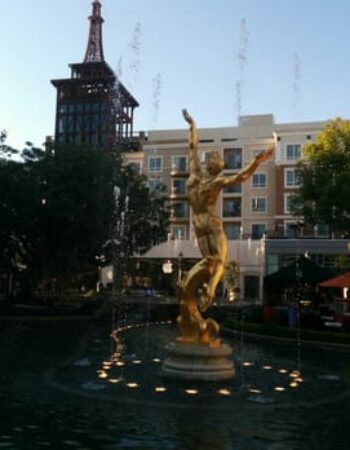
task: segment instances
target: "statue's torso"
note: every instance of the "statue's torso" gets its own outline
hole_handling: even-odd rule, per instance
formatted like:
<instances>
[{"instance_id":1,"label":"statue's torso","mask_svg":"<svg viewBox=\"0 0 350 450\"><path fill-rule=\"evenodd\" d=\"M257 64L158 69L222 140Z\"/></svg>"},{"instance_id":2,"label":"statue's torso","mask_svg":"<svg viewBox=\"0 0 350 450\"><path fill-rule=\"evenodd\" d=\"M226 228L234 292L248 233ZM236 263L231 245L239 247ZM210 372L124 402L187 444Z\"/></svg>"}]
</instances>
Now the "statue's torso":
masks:
<instances>
[{"instance_id":1,"label":"statue's torso","mask_svg":"<svg viewBox=\"0 0 350 450\"><path fill-rule=\"evenodd\" d=\"M222 226L221 221L215 210L216 202L220 192L220 188L215 186L212 179L195 175L191 175L187 182L189 202L191 206L193 214L193 223L197 234L203 234L212 233L214 229L221 230Z\"/></svg>"}]
</instances>

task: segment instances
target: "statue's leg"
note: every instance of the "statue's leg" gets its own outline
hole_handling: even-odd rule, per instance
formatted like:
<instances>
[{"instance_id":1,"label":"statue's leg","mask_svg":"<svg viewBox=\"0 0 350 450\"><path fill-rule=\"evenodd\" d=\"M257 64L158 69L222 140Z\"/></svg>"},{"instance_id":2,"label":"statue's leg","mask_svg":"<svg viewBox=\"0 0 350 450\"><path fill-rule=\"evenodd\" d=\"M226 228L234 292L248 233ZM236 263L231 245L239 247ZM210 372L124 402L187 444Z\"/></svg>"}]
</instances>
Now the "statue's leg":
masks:
<instances>
[{"instance_id":1,"label":"statue's leg","mask_svg":"<svg viewBox=\"0 0 350 450\"><path fill-rule=\"evenodd\" d=\"M206 259L211 260L211 266L212 270L210 271L211 275L207 284L203 286L200 298L199 307L202 312L208 308L212 302L215 295L216 288L218 284L221 280L225 270L226 261L227 257L227 240L225 235L223 231L222 232L209 236L208 239L209 249L212 255Z\"/></svg>"}]
</instances>

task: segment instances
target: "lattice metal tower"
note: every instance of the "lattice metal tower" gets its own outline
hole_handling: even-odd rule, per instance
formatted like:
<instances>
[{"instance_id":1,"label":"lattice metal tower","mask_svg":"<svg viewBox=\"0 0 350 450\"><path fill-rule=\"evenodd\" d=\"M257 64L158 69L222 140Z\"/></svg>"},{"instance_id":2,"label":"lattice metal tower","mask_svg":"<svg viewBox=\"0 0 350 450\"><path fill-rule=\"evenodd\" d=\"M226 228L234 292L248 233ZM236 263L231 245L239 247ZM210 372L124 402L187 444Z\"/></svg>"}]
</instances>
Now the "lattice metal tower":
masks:
<instances>
[{"instance_id":1,"label":"lattice metal tower","mask_svg":"<svg viewBox=\"0 0 350 450\"><path fill-rule=\"evenodd\" d=\"M104 61L102 34L102 25L104 21L101 15L101 4L99 0L94 0L92 4L92 13L89 17L90 25L87 47L83 63L69 64L71 71L71 77L67 79L56 79L50 81L57 89L56 119L55 126L55 141L63 143L85 143L103 148L108 151L119 149L123 151L131 151L138 150L140 143L133 135L133 127L134 109L140 105L117 78L110 66Z\"/></svg>"}]
</instances>

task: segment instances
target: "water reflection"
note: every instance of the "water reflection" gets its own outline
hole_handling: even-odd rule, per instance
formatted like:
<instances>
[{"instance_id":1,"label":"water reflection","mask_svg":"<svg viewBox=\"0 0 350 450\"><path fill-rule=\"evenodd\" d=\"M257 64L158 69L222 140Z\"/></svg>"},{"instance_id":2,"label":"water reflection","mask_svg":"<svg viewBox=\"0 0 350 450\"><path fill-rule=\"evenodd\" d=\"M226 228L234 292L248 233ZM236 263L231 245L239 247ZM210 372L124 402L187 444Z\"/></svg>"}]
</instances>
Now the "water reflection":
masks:
<instances>
[{"instance_id":1,"label":"water reflection","mask_svg":"<svg viewBox=\"0 0 350 450\"><path fill-rule=\"evenodd\" d=\"M288 353L288 347L251 345L245 344L244 355L238 354L236 364L249 360L255 365L243 367L245 380L243 389L240 374L231 384L203 386L182 386L162 378L160 371L164 351L161 342L172 337L173 330L166 326L149 327L148 355L138 354L141 328L129 330L117 361L112 360L107 328L98 325L95 330L81 324L28 324L24 326L17 324L3 324L0 330L0 356L2 362L0 372L0 448L35 450L42 448L61 450L72 448L100 449L135 448L169 449L286 450L349 448L349 439L346 431L350 422L350 402L347 393L350 370L350 358L348 354L303 349L303 383L297 380L301 375L295 372L295 360ZM96 370L104 370L109 378L99 379ZM185 389L198 389L197 395L186 394ZM275 385L286 388L285 392L274 392ZM86 353L76 344L85 340ZM127 383L137 383L137 388L127 387ZM125 361L123 368L115 364L119 361ZM132 360L142 360L142 364L133 364ZM290 383L297 383L298 387L291 388ZM283 367L289 373L279 373ZM272 369L262 369L266 365Z\"/></svg>"}]
</instances>

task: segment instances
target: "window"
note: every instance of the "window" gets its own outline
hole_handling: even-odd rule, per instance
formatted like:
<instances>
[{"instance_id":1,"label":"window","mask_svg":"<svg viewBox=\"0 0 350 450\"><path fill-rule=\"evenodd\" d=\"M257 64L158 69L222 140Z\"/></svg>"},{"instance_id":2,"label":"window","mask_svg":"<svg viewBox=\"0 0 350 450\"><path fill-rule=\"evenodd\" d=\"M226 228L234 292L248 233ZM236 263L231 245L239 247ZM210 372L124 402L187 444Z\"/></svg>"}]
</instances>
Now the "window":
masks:
<instances>
[{"instance_id":1,"label":"window","mask_svg":"<svg viewBox=\"0 0 350 450\"><path fill-rule=\"evenodd\" d=\"M233 170L242 168L242 149L240 148L231 148L229 149L224 149L224 155L225 169L228 169Z\"/></svg>"},{"instance_id":2,"label":"window","mask_svg":"<svg viewBox=\"0 0 350 450\"><path fill-rule=\"evenodd\" d=\"M133 172L133 173L140 174L141 172L141 164L138 162L130 162L128 165Z\"/></svg>"},{"instance_id":3,"label":"window","mask_svg":"<svg viewBox=\"0 0 350 450\"><path fill-rule=\"evenodd\" d=\"M149 163L148 167L150 172L154 172L161 171L162 169L162 157L151 156L150 158L149 156Z\"/></svg>"},{"instance_id":4,"label":"window","mask_svg":"<svg viewBox=\"0 0 350 450\"><path fill-rule=\"evenodd\" d=\"M330 235L330 230L328 225L324 224L317 224L315 228L315 233L317 237L329 237Z\"/></svg>"},{"instance_id":5,"label":"window","mask_svg":"<svg viewBox=\"0 0 350 450\"><path fill-rule=\"evenodd\" d=\"M284 213L287 214L291 214L291 206L292 198L295 196L292 194L285 194L284 197Z\"/></svg>"},{"instance_id":6,"label":"window","mask_svg":"<svg viewBox=\"0 0 350 450\"><path fill-rule=\"evenodd\" d=\"M223 202L223 217L240 217L241 215L241 198L231 198L229 199L224 199Z\"/></svg>"},{"instance_id":7,"label":"window","mask_svg":"<svg viewBox=\"0 0 350 450\"><path fill-rule=\"evenodd\" d=\"M266 197L253 197L252 200L252 211L255 212L266 212L267 208L267 201Z\"/></svg>"},{"instance_id":8,"label":"window","mask_svg":"<svg viewBox=\"0 0 350 450\"><path fill-rule=\"evenodd\" d=\"M285 183L285 187L298 187L299 185L299 180L298 178L296 169L285 169L284 176Z\"/></svg>"},{"instance_id":9,"label":"window","mask_svg":"<svg viewBox=\"0 0 350 450\"><path fill-rule=\"evenodd\" d=\"M264 224L252 224L252 239L261 239L264 235L266 231L266 225Z\"/></svg>"},{"instance_id":10,"label":"window","mask_svg":"<svg viewBox=\"0 0 350 450\"><path fill-rule=\"evenodd\" d=\"M172 161L172 170L180 171L182 172L186 172L187 168L187 157L185 156L173 156Z\"/></svg>"},{"instance_id":11,"label":"window","mask_svg":"<svg viewBox=\"0 0 350 450\"><path fill-rule=\"evenodd\" d=\"M238 239L240 238L241 226L239 223L225 223L224 225L224 229L228 240L233 240Z\"/></svg>"},{"instance_id":12,"label":"window","mask_svg":"<svg viewBox=\"0 0 350 450\"><path fill-rule=\"evenodd\" d=\"M210 154L210 152L206 151L208 152L203 151L201 154L201 163L207 164L206 163L208 162Z\"/></svg>"},{"instance_id":13,"label":"window","mask_svg":"<svg viewBox=\"0 0 350 450\"><path fill-rule=\"evenodd\" d=\"M226 188L225 187L223 192L226 194L239 193L243 192L242 191L242 185L240 184L235 184Z\"/></svg>"},{"instance_id":14,"label":"window","mask_svg":"<svg viewBox=\"0 0 350 450\"><path fill-rule=\"evenodd\" d=\"M177 195L186 195L187 192L186 179L182 178L177 178L179 179L173 179L172 182L172 194Z\"/></svg>"},{"instance_id":15,"label":"window","mask_svg":"<svg viewBox=\"0 0 350 450\"><path fill-rule=\"evenodd\" d=\"M187 218L188 216L188 205L186 201L181 201L183 202L176 202L172 203L171 207L172 213L172 218Z\"/></svg>"},{"instance_id":16,"label":"window","mask_svg":"<svg viewBox=\"0 0 350 450\"><path fill-rule=\"evenodd\" d=\"M186 239L186 228L183 226L172 226L171 228L171 232L172 236L176 239Z\"/></svg>"},{"instance_id":17,"label":"window","mask_svg":"<svg viewBox=\"0 0 350 450\"><path fill-rule=\"evenodd\" d=\"M296 222L285 222L285 231L286 237L292 239L296 239L298 236L298 226Z\"/></svg>"},{"instance_id":18,"label":"window","mask_svg":"<svg viewBox=\"0 0 350 450\"><path fill-rule=\"evenodd\" d=\"M267 174L265 173L254 173L252 177L252 187L257 188L265 188L267 185Z\"/></svg>"},{"instance_id":19,"label":"window","mask_svg":"<svg viewBox=\"0 0 350 450\"><path fill-rule=\"evenodd\" d=\"M154 192L159 189L162 185L162 180L158 178L151 178L148 180L148 184L150 192Z\"/></svg>"},{"instance_id":20,"label":"window","mask_svg":"<svg viewBox=\"0 0 350 450\"><path fill-rule=\"evenodd\" d=\"M296 160L300 158L301 156L301 145L299 144L286 144L286 159L289 160Z\"/></svg>"}]
</instances>

